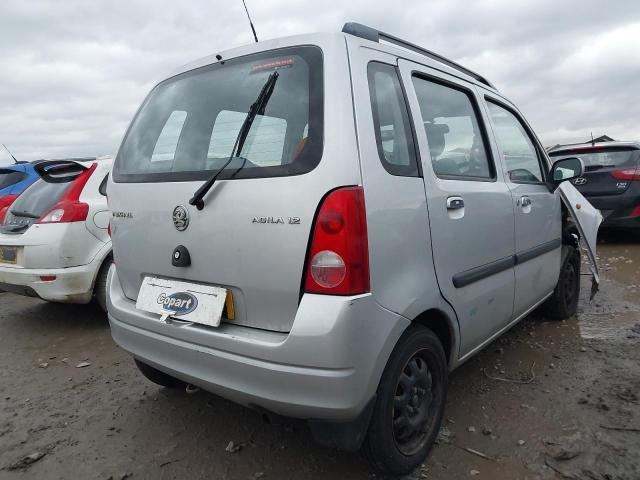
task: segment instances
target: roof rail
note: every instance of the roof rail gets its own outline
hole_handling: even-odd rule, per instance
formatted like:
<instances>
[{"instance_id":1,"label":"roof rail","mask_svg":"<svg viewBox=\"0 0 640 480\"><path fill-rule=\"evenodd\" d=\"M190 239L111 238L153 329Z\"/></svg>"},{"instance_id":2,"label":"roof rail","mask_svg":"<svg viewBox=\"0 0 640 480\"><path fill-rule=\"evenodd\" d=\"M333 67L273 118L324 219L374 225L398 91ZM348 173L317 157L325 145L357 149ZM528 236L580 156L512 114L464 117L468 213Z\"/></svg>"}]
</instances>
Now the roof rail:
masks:
<instances>
[{"instance_id":1,"label":"roof rail","mask_svg":"<svg viewBox=\"0 0 640 480\"><path fill-rule=\"evenodd\" d=\"M395 45L399 46L430 58L461 72L492 88L496 88L486 78L459 64L443 56L402 39L375 29L365 25L353 22L346 22L343 27L342 32L372 41L378 43L382 40Z\"/></svg>"}]
</instances>

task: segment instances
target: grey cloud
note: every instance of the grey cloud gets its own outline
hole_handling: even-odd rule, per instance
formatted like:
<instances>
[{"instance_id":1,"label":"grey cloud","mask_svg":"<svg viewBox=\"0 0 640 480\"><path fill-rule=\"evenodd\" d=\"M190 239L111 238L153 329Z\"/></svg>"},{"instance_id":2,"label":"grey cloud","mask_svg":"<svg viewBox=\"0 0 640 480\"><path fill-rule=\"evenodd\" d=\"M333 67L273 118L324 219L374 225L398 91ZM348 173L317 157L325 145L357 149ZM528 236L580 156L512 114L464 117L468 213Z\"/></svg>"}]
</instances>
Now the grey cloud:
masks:
<instances>
[{"instance_id":1,"label":"grey cloud","mask_svg":"<svg viewBox=\"0 0 640 480\"><path fill-rule=\"evenodd\" d=\"M521 108L545 143L584 138L592 131L622 138L640 138L640 111L635 97L640 71L640 3L636 1L599 2L593 1L492 1L366 2L362 0L316 2L293 0L247 0L260 38L270 38L312 31L337 31L347 19L367 23L443 53L486 75ZM4 0L0 4L0 54L4 73L0 78L0 141L8 144L19 158L29 159L73 155L90 155L114 153L131 117L154 82L178 66L199 57L252 41L241 0L176 2L166 0L117 2L69 0L63 2Z\"/></svg>"}]
</instances>

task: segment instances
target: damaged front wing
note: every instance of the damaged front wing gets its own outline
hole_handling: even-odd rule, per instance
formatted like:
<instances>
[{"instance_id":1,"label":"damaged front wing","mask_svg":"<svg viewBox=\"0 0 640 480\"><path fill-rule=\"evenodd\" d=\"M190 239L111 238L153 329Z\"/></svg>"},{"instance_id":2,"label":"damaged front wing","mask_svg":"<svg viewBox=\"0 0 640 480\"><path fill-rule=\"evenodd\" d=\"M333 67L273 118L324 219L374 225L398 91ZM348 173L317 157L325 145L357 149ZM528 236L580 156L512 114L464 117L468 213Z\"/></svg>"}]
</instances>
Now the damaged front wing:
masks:
<instances>
[{"instance_id":1,"label":"damaged front wing","mask_svg":"<svg viewBox=\"0 0 640 480\"><path fill-rule=\"evenodd\" d=\"M599 227L603 220L603 216L598 209L594 208L588 200L569 182L566 181L561 183L558 187L562 199L575 223L580 235L580 240L584 249L586 250L589 261L589 267L593 275L590 299L593 299L599 288L600 281L596 253L597 237Z\"/></svg>"}]
</instances>

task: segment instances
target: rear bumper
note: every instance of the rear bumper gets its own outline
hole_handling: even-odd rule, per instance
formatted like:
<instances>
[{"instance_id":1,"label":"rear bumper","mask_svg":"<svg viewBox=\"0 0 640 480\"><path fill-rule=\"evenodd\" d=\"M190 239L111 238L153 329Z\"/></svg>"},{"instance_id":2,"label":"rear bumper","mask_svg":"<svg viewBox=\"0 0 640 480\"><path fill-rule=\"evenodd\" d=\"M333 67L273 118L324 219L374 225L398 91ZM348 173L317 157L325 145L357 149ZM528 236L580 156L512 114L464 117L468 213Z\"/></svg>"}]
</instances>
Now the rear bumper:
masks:
<instances>
[{"instance_id":1,"label":"rear bumper","mask_svg":"<svg viewBox=\"0 0 640 480\"><path fill-rule=\"evenodd\" d=\"M228 324L216 328L161 323L158 316L137 310L134 302L124 296L114 267L109 276L108 310L113 338L122 347L136 357L162 371L243 405L261 408L281 415L306 419L346 422L357 418L374 396L389 355L409 321L379 306L370 295L351 297L336 297L316 295L304 295L290 333L279 333Z\"/></svg>"},{"instance_id":2,"label":"rear bumper","mask_svg":"<svg viewBox=\"0 0 640 480\"><path fill-rule=\"evenodd\" d=\"M604 220L601 226L604 228L640 228L640 217L635 211L635 216L631 216L634 209L640 206L640 186L634 185L639 182L632 182L634 183L626 192L619 195L613 195L591 196L586 197L593 206L602 212Z\"/></svg>"},{"instance_id":3,"label":"rear bumper","mask_svg":"<svg viewBox=\"0 0 640 480\"><path fill-rule=\"evenodd\" d=\"M100 266L100 260L95 260L90 264L81 266L57 269L29 269L0 266L0 291L6 291L22 295L40 298L47 301L67 303L88 303L92 300L94 280L97 270ZM42 281L40 276L56 276L54 281Z\"/></svg>"}]
</instances>

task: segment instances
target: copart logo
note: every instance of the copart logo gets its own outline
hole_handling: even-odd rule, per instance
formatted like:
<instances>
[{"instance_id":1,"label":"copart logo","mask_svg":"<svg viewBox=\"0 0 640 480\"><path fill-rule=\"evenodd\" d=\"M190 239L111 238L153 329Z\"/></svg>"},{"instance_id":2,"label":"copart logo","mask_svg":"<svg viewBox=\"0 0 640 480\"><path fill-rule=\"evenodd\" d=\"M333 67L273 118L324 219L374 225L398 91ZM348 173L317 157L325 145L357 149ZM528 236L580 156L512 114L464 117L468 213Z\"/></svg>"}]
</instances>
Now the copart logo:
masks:
<instances>
[{"instance_id":1,"label":"copart logo","mask_svg":"<svg viewBox=\"0 0 640 480\"><path fill-rule=\"evenodd\" d=\"M163 310L170 312L174 315L177 316L185 315L192 312L197 308L198 302L195 296L186 292L177 292L169 295L162 293L159 295L157 300L158 304L162 305Z\"/></svg>"},{"instance_id":2,"label":"copart logo","mask_svg":"<svg viewBox=\"0 0 640 480\"><path fill-rule=\"evenodd\" d=\"M176 206L173 212L172 217L175 228L179 231L185 231L189 224L189 214L187 209L182 205L178 205L180 206Z\"/></svg>"}]
</instances>

